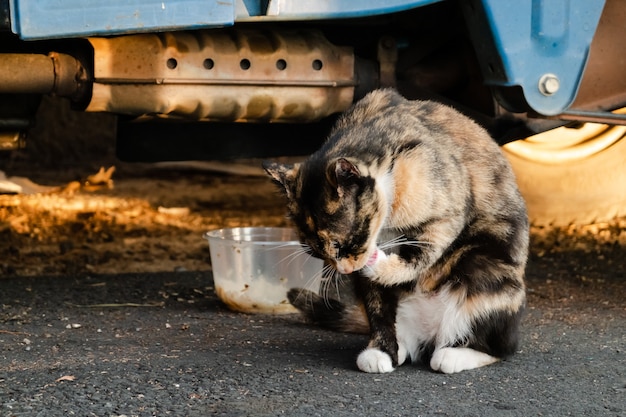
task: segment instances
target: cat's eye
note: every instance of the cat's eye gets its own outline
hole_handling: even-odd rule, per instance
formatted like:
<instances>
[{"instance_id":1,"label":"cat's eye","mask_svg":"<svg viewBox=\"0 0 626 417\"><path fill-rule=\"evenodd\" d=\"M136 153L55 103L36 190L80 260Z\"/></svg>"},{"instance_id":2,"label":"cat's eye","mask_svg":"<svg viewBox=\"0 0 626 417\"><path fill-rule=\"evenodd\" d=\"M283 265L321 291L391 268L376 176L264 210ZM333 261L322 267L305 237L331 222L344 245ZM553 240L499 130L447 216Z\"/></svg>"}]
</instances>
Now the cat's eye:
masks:
<instances>
[{"instance_id":1,"label":"cat's eye","mask_svg":"<svg viewBox=\"0 0 626 417\"><path fill-rule=\"evenodd\" d=\"M333 241L332 244L332 246L335 252L335 257L338 258L340 257L341 249L341 245L339 242L335 241Z\"/></svg>"}]
</instances>

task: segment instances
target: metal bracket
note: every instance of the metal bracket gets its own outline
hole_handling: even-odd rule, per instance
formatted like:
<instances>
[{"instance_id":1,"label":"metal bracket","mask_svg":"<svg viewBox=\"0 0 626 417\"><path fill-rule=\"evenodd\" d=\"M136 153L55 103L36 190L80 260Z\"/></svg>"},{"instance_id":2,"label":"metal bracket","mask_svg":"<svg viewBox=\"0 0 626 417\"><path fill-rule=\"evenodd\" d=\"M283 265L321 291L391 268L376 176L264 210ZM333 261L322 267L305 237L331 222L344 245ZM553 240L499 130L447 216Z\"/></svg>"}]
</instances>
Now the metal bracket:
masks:
<instances>
[{"instance_id":1,"label":"metal bracket","mask_svg":"<svg viewBox=\"0 0 626 417\"><path fill-rule=\"evenodd\" d=\"M525 101L531 109L543 115L557 115L563 113L574 101L589 54L590 46L606 0L521 0L512 2L497 0L472 0L462 2L486 83L494 87L521 87ZM520 108L510 110L520 112L528 110Z\"/></svg>"}]
</instances>

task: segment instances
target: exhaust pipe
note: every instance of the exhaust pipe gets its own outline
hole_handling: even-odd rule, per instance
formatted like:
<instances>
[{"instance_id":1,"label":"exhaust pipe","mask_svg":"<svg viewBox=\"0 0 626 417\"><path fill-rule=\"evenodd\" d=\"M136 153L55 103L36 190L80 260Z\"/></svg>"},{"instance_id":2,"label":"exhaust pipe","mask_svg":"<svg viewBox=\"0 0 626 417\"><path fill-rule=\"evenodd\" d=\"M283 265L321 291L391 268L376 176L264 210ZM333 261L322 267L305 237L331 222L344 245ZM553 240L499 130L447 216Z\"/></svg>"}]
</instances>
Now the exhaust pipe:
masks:
<instances>
[{"instance_id":1,"label":"exhaust pipe","mask_svg":"<svg viewBox=\"0 0 626 417\"><path fill-rule=\"evenodd\" d=\"M0 93L29 94L52 94L70 98L76 101L84 97L88 90L88 79L87 72L80 62L70 55L52 52L47 55L39 54L0 54L0 80L4 80L0 85Z\"/></svg>"}]
</instances>

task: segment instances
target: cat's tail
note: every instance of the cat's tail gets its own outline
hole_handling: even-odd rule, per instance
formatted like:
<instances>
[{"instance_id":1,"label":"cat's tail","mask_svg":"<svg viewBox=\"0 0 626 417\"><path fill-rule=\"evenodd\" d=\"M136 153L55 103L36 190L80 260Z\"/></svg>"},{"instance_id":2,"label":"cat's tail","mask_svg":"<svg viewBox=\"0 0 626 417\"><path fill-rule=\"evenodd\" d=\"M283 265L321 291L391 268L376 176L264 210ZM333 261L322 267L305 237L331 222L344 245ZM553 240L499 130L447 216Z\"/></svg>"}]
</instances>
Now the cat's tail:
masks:
<instances>
[{"instance_id":1,"label":"cat's tail","mask_svg":"<svg viewBox=\"0 0 626 417\"><path fill-rule=\"evenodd\" d=\"M292 288L287 294L290 303L294 306L310 321L322 327L342 332L358 333L365 334L369 334L369 323L367 319L363 304L356 304L348 305L332 298L325 298L311 291L299 288Z\"/></svg>"}]
</instances>

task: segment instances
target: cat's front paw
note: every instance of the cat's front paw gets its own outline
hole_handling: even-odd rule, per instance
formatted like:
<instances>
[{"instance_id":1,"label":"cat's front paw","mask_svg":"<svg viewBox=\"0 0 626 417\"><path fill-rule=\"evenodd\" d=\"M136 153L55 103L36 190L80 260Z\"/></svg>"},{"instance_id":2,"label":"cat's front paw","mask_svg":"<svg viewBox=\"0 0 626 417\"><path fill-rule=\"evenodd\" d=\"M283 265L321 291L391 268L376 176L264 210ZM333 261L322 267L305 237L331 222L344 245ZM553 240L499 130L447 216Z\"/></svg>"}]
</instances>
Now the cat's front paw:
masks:
<instances>
[{"instance_id":1,"label":"cat's front paw","mask_svg":"<svg viewBox=\"0 0 626 417\"><path fill-rule=\"evenodd\" d=\"M433 370L448 374L455 373L488 365L498 361L499 359L486 353L467 348L458 348L447 347L435 350L431 359L430 365Z\"/></svg>"},{"instance_id":2,"label":"cat's front paw","mask_svg":"<svg viewBox=\"0 0 626 417\"><path fill-rule=\"evenodd\" d=\"M357 362L357 366L361 371L369 373L388 373L393 371L394 369L390 355L376 348L367 348L358 355Z\"/></svg>"},{"instance_id":3,"label":"cat's front paw","mask_svg":"<svg viewBox=\"0 0 626 417\"><path fill-rule=\"evenodd\" d=\"M360 274L374 283L384 286L392 286L417 281L418 273L414 266L400 258L398 254L392 253L388 255L379 250L371 265L368 264L359 271Z\"/></svg>"}]
</instances>

